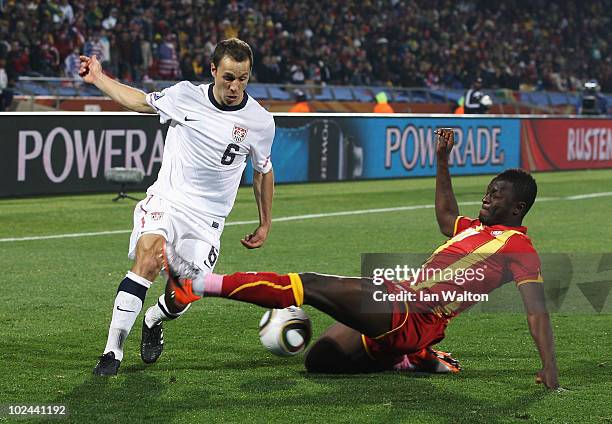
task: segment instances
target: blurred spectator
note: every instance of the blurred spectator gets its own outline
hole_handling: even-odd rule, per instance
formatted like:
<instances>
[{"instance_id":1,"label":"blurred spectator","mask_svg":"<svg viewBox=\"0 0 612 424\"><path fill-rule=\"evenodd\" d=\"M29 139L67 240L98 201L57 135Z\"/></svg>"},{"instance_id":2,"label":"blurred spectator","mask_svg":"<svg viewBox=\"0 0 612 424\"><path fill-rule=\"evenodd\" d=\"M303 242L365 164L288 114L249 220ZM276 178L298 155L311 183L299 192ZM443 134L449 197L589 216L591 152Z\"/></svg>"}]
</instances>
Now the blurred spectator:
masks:
<instances>
[{"instance_id":1,"label":"blurred spectator","mask_svg":"<svg viewBox=\"0 0 612 424\"><path fill-rule=\"evenodd\" d=\"M72 53L67 56L64 61L64 73L66 78L80 79L79 73L80 63L79 54L79 50L75 48Z\"/></svg>"},{"instance_id":2,"label":"blurred spectator","mask_svg":"<svg viewBox=\"0 0 612 424\"><path fill-rule=\"evenodd\" d=\"M150 43L153 39L153 23L155 19L154 14L154 8L149 8L144 11L144 14L140 18L140 22L142 26L143 38Z\"/></svg>"},{"instance_id":3,"label":"blurred spectator","mask_svg":"<svg viewBox=\"0 0 612 424\"><path fill-rule=\"evenodd\" d=\"M163 79L176 79L180 78L180 72L175 43L176 35L169 33L164 37L164 42L160 44L158 51L158 74Z\"/></svg>"},{"instance_id":4,"label":"blurred spectator","mask_svg":"<svg viewBox=\"0 0 612 424\"><path fill-rule=\"evenodd\" d=\"M43 12L45 16L50 16L54 24L62 22L63 18L63 14L62 10L57 2L53 0L47 0L45 5L43 1L44 7Z\"/></svg>"},{"instance_id":5,"label":"blurred spectator","mask_svg":"<svg viewBox=\"0 0 612 424\"><path fill-rule=\"evenodd\" d=\"M5 69L6 64L6 60L4 58L0 58L0 112L7 110L10 106L12 101L13 96L13 92L9 87L9 78L7 73Z\"/></svg>"},{"instance_id":6,"label":"blurred spectator","mask_svg":"<svg viewBox=\"0 0 612 424\"><path fill-rule=\"evenodd\" d=\"M207 62L205 61L202 53L197 53L193 59L191 63L194 75L194 80L200 80L205 79L210 69Z\"/></svg>"},{"instance_id":7,"label":"blurred spectator","mask_svg":"<svg viewBox=\"0 0 612 424\"><path fill-rule=\"evenodd\" d=\"M110 15L103 21L102 22L102 27L103 27L108 30L112 30L116 26L117 22L118 11L116 8L112 8L110 12Z\"/></svg>"},{"instance_id":8,"label":"blurred spectator","mask_svg":"<svg viewBox=\"0 0 612 424\"><path fill-rule=\"evenodd\" d=\"M118 36L116 40L117 48L118 52L117 59L117 76L122 79L132 80L131 72L131 68L130 59L132 46L131 45L130 36L128 31L124 30Z\"/></svg>"},{"instance_id":9,"label":"blurred spectator","mask_svg":"<svg viewBox=\"0 0 612 424\"><path fill-rule=\"evenodd\" d=\"M70 24L74 23L74 12L72 6L68 1L69 0L61 0L61 2L59 6L59 8L62 14L62 21L64 21Z\"/></svg>"},{"instance_id":10,"label":"blurred spectator","mask_svg":"<svg viewBox=\"0 0 612 424\"><path fill-rule=\"evenodd\" d=\"M87 40L85 44L83 53L87 56L91 56L96 55L98 59L101 63L108 61L110 59L110 55L107 57L105 54L108 50L101 39L99 31L95 31L91 37Z\"/></svg>"},{"instance_id":11,"label":"blurred spectator","mask_svg":"<svg viewBox=\"0 0 612 424\"><path fill-rule=\"evenodd\" d=\"M281 70L276 57L269 55L265 55L261 60L261 64L256 64L256 73L258 82L267 83L272 83L277 82L281 80Z\"/></svg>"},{"instance_id":12,"label":"blurred spectator","mask_svg":"<svg viewBox=\"0 0 612 424\"><path fill-rule=\"evenodd\" d=\"M191 81L196 81L196 76L195 71L193 66L194 60L190 54L185 54L182 59L180 65L182 77L184 80Z\"/></svg>"},{"instance_id":13,"label":"blurred spectator","mask_svg":"<svg viewBox=\"0 0 612 424\"><path fill-rule=\"evenodd\" d=\"M85 15L85 22L89 28L95 28L101 26L101 22L104 16L102 9L99 5L97 0L89 0L87 4L87 11Z\"/></svg>"},{"instance_id":14,"label":"blurred spectator","mask_svg":"<svg viewBox=\"0 0 612 424\"><path fill-rule=\"evenodd\" d=\"M290 69L291 79L290 79L292 84L304 84L305 82L305 75L303 67L301 62L296 62L291 65Z\"/></svg>"},{"instance_id":15,"label":"blurred spectator","mask_svg":"<svg viewBox=\"0 0 612 424\"><path fill-rule=\"evenodd\" d=\"M474 82L471 87L466 93L464 97L464 102L463 106L465 114L486 114L492 103L491 98L482 91L482 78L478 77Z\"/></svg>"},{"instance_id":16,"label":"blurred spectator","mask_svg":"<svg viewBox=\"0 0 612 424\"><path fill-rule=\"evenodd\" d=\"M599 84L596 80L592 80L585 83L583 91L579 99L577 107L577 114L582 115L607 115L609 112L607 99L600 93L601 89Z\"/></svg>"},{"instance_id":17,"label":"blurred spectator","mask_svg":"<svg viewBox=\"0 0 612 424\"><path fill-rule=\"evenodd\" d=\"M142 64L144 75L148 78L150 71L151 66L152 68L153 62L153 56L151 44L148 40L143 38L141 41L141 47L142 59L143 63Z\"/></svg>"},{"instance_id":18,"label":"blurred spectator","mask_svg":"<svg viewBox=\"0 0 612 424\"><path fill-rule=\"evenodd\" d=\"M34 45L30 57L30 63L33 70L41 75L50 77L59 75L60 56L58 50L49 42L50 36L45 36Z\"/></svg>"},{"instance_id":19,"label":"blurred spectator","mask_svg":"<svg viewBox=\"0 0 612 424\"><path fill-rule=\"evenodd\" d=\"M63 61L72 51L74 47L74 42L72 38L68 28L68 24L64 24L56 31L56 35L54 41L54 46L57 50L59 54L60 61Z\"/></svg>"},{"instance_id":20,"label":"blurred spectator","mask_svg":"<svg viewBox=\"0 0 612 424\"><path fill-rule=\"evenodd\" d=\"M30 65L29 48L26 46L21 46L19 41L14 40L11 45L11 50L8 55L8 59L7 68L9 73L13 73L9 76L15 80L17 75L27 75L30 71Z\"/></svg>"},{"instance_id":21,"label":"blurred spectator","mask_svg":"<svg viewBox=\"0 0 612 424\"><path fill-rule=\"evenodd\" d=\"M108 62L109 62L111 57L110 44L110 40L105 29L102 28L100 31L100 37L99 37L102 49L102 55L99 59L103 66L108 66Z\"/></svg>"},{"instance_id":22,"label":"blurred spectator","mask_svg":"<svg viewBox=\"0 0 612 424\"><path fill-rule=\"evenodd\" d=\"M290 113L309 113L313 111L307 101L306 94L302 90L296 89L293 93L296 102L289 110Z\"/></svg>"},{"instance_id":23,"label":"blurred spectator","mask_svg":"<svg viewBox=\"0 0 612 424\"><path fill-rule=\"evenodd\" d=\"M142 51L142 45L141 38L140 34L136 31L132 31L130 35L130 60L129 58L131 79L133 81L140 81L144 72L143 66L144 62Z\"/></svg>"},{"instance_id":24,"label":"blurred spectator","mask_svg":"<svg viewBox=\"0 0 612 424\"><path fill-rule=\"evenodd\" d=\"M387 94L383 91L380 92L375 95L376 104L374 108L373 113L394 113L394 110L388 102Z\"/></svg>"}]
</instances>

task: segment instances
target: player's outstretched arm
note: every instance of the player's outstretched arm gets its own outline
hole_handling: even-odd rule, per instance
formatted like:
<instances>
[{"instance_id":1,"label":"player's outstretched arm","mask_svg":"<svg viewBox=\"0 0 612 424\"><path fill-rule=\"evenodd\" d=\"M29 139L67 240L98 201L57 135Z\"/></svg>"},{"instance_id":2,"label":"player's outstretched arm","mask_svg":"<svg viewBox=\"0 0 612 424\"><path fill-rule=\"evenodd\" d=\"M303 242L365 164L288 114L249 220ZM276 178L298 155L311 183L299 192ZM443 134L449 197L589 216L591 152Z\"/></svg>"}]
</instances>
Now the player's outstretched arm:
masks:
<instances>
[{"instance_id":1,"label":"player's outstretched arm","mask_svg":"<svg viewBox=\"0 0 612 424\"><path fill-rule=\"evenodd\" d=\"M536 383L542 383L549 389L559 389L558 374L554 346L552 327L545 303L543 283L525 283L518 287L526 310L528 323L530 331L539 352L543 367L536 375Z\"/></svg>"},{"instance_id":2,"label":"player's outstretched arm","mask_svg":"<svg viewBox=\"0 0 612 424\"><path fill-rule=\"evenodd\" d=\"M440 230L443 234L449 237L453 235L454 227L455 222L459 214L459 209L452 187L448 161L449 155L454 145L454 129L444 128L436 130L437 141L436 150L437 163L436 180L435 207L436 215Z\"/></svg>"},{"instance_id":3,"label":"player's outstretched arm","mask_svg":"<svg viewBox=\"0 0 612 424\"><path fill-rule=\"evenodd\" d=\"M126 108L133 111L147 113L155 113L155 111L146 101L146 94L140 90L121 83L109 77L102 72L102 66L94 54L92 57L80 56L80 67L79 74L85 82L93 84L104 93L121 105Z\"/></svg>"},{"instance_id":4,"label":"player's outstretched arm","mask_svg":"<svg viewBox=\"0 0 612 424\"><path fill-rule=\"evenodd\" d=\"M273 170L264 174L254 170L253 181L253 189L259 213L259 219L260 223L257 229L251 234L246 235L240 242L248 249L260 248L264 243L271 228L272 215L271 214L274 191L274 175Z\"/></svg>"}]
</instances>

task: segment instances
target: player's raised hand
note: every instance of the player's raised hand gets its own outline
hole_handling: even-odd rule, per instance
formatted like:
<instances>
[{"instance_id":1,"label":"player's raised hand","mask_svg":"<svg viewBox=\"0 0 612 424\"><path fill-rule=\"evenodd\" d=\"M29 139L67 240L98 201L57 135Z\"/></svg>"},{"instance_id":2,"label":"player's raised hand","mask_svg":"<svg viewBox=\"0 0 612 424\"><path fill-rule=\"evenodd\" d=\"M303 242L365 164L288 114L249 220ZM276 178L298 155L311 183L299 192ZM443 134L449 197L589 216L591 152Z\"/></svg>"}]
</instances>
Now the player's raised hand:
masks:
<instances>
[{"instance_id":1,"label":"player's raised hand","mask_svg":"<svg viewBox=\"0 0 612 424\"><path fill-rule=\"evenodd\" d=\"M435 135L437 136L436 153L438 159L447 159L454 145L454 130L451 128L440 128L435 131Z\"/></svg>"},{"instance_id":2,"label":"player's raised hand","mask_svg":"<svg viewBox=\"0 0 612 424\"><path fill-rule=\"evenodd\" d=\"M251 234L246 235L241 241L243 246L249 249L253 249L261 247L264 243L267 238L268 232L269 230L264 227L260 226Z\"/></svg>"},{"instance_id":3,"label":"player's raised hand","mask_svg":"<svg viewBox=\"0 0 612 424\"><path fill-rule=\"evenodd\" d=\"M80 65L79 74L83 79L87 83L93 84L98 77L102 74L102 67L95 54L91 57L85 56L80 56Z\"/></svg>"}]
</instances>

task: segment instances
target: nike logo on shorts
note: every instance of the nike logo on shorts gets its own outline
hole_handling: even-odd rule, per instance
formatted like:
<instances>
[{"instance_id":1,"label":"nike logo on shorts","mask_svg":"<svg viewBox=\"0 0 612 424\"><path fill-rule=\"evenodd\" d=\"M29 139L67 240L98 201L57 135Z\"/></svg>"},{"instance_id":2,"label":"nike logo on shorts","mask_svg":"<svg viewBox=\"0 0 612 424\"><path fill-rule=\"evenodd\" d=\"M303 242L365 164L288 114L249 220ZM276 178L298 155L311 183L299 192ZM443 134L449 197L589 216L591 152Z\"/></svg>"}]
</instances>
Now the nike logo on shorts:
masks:
<instances>
[{"instance_id":1,"label":"nike logo on shorts","mask_svg":"<svg viewBox=\"0 0 612 424\"><path fill-rule=\"evenodd\" d=\"M125 312L131 312L133 313L137 311L122 309L121 307L117 306L117 310Z\"/></svg>"},{"instance_id":2,"label":"nike logo on shorts","mask_svg":"<svg viewBox=\"0 0 612 424\"><path fill-rule=\"evenodd\" d=\"M199 121L199 119L191 119L186 116L185 119L186 122L195 121Z\"/></svg>"}]
</instances>

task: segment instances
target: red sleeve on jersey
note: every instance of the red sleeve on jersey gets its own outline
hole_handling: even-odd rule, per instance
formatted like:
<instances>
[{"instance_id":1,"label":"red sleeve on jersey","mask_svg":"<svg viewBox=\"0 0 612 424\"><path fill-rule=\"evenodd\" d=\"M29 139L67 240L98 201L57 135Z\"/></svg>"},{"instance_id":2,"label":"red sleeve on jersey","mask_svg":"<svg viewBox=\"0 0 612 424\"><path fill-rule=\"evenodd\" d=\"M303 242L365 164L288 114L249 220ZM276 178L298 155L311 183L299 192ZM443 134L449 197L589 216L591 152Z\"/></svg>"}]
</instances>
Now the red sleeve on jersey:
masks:
<instances>
[{"instance_id":1,"label":"red sleeve on jersey","mask_svg":"<svg viewBox=\"0 0 612 424\"><path fill-rule=\"evenodd\" d=\"M528 237L523 235L514 235L508 241L501 254L508 255L508 264L509 270L517 286L531 282L543 283L543 278L541 274L541 264L539 256Z\"/></svg>"},{"instance_id":2,"label":"red sleeve on jersey","mask_svg":"<svg viewBox=\"0 0 612 424\"><path fill-rule=\"evenodd\" d=\"M480 224L478 219L474 219L463 216L458 216L455 221L453 235L454 236L464 230L474 225Z\"/></svg>"}]
</instances>

